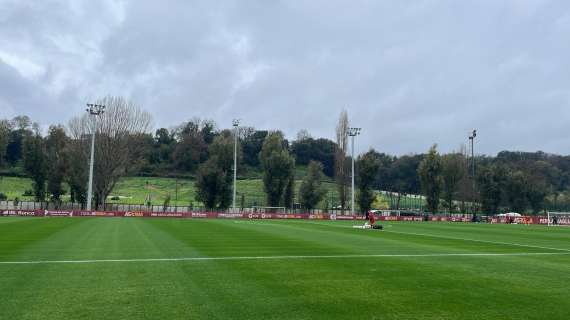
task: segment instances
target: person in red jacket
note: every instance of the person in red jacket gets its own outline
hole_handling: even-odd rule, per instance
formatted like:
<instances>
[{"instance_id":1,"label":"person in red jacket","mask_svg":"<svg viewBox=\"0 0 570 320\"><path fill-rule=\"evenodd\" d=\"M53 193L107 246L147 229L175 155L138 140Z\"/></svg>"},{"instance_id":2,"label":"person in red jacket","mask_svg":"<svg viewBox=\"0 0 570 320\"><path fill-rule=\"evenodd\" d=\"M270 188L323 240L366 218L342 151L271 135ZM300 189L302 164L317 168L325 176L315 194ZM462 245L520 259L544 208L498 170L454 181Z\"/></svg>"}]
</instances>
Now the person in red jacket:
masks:
<instances>
[{"instance_id":1,"label":"person in red jacket","mask_svg":"<svg viewBox=\"0 0 570 320\"><path fill-rule=\"evenodd\" d=\"M373 227L376 221L374 213L370 212L369 214L369 218L370 228L374 228Z\"/></svg>"}]
</instances>

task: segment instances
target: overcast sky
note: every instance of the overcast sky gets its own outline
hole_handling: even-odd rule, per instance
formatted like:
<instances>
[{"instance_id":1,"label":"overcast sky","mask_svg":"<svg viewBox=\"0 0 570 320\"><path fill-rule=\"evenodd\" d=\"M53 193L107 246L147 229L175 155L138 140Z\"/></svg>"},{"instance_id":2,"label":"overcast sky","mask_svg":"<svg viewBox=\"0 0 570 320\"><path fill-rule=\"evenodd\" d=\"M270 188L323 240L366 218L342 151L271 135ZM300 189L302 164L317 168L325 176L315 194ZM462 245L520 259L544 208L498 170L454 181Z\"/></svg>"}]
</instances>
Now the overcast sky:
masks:
<instances>
[{"instance_id":1,"label":"overcast sky","mask_svg":"<svg viewBox=\"0 0 570 320\"><path fill-rule=\"evenodd\" d=\"M220 127L230 127L232 118L241 118L244 125L265 129L281 129L292 139L300 129L307 129L313 136L333 138L338 115L343 108L348 111L351 125L364 128L356 143L360 152L372 147L382 152L397 154L423 152L436 142L444 152L459 148L472 128L478 128L477 152L491 154L506 149L570 154L570 1L513 0L445 1L315 1L187 1L104 1L0 0L0 119L26 113L44 126L54 123L66 123L69 118L84 112L85 104L107 94L126 96L153 114L155 127L170 127L194 117L214 119Z\"/></svg>"}]
</instances>

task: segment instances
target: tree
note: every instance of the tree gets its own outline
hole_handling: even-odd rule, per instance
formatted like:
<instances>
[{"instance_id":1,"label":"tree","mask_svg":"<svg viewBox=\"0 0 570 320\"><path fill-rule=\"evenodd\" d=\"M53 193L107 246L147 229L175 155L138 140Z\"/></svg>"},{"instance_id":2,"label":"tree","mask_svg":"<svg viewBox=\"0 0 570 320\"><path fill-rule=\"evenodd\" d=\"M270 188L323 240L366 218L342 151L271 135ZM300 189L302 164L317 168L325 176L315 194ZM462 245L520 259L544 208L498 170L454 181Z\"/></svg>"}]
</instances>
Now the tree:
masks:
<instances>
[{"instance_id":1,"label":"tree","mask_svg":"<svg viewBox=\"0 0 570 320\"><path fill-rule=\"evenodd\" d=\"M375 155L377 151L371 150L363 155L358 157L357 164L358 172L356 181L358 189L357 200L359 207L362 213L366 213L370 210L375 198L373 188L380 166Z\"/></svg>"},{"instance_id":2,"label":"tree","mask_svg":"<svg viewBox=\"0 0 570 320\"><path fill-rule=\"evenodd\" d=\"M227 184L225 173L220 167L218 163L218 159L216 157L212 157L199 167L196 180L196 200L201 201L207 209L211 210L219 207L221 202L220 197L223 197L228 189L226 186Z\"/></svg>"},{"instance_id":3,"label":"tree","mask_svg":"<svg viewBox=\"0 0 570 320\"><path fill-rule=\"evenodd\" d=\"M67 166L65 155L65 150L67 142L67 137L64 128L61 126L50 126L48 135L46 141L46 153L47 167L49 174L47 180L47 188L51 198L56 204L59 204L61 196L64 192L62 185L62 183L65 177Z\"/></svg>"},{"instance_id":4,"label":"tree","mask_svg":"<svg viewBox=\"0 0 570 320\"><path fill-rule=\"evenodd\" d=\"M426 197L427 207L430 212L434 214L438 211L443 181L442 176L442 164L441 157L437 151L437 145L433 145L430 149L425 159L420 164L418 170L418 175L420 179L421 187L423 192Z\"/></svg>"},{"instance_id":5,"label":"tree","mask_svg":"<svg viewBox=\"0 0 570 320\"><path fill-rule=\"evenodd\" d=\"M253 128L249 127L245 127L240 130L241 134L241 138L243 149L244 164L255 167L259 166L259 154L262 148L264 142L269 132L264 130L260 131L257 131Z\"/></svg>"},{"instance_id":6,"label":"tree","mask_svg":"<svg viewBox=\"0 0 570 320\"><path fill-rule=\"evenodd\" d=\"M260 162L263 173L263 184L267 197L267 202L269 206L276 207L287 203L291 199L287 199L285 190L293 188L287 188L294 178L294 173L295 161L284 146L284 141L282 133L278 132L273 132L268 135L263 144L259 157Z\"/></svg>"},{"instance_id":7,"label":"tree","mask_svg":"<svg viewBox=\"0 0 570 320\"><path fill-rule=\"evenodd\" d=\"M88 137L86 136L74 139L70 139L65 149L65 157L67 160L67 167L65 179L70 188L70 201L76 203L80 203L82 208L84 208L87 200L88 162L88 156L85 150L88 143Z\"/></svg>"},{"instance_id":8,"label":"tree","mask_svg":"<svg viewBox=\"0 0 570 320\"><path fill-rule=\"evenodd\" d=\"M502 201L506 175L504 168L500 165L493 165L489 166L481 167L477 176L477 183L480 194L481 207L484 213L489 214L497 214L500 205Z\"/></svg>"},{"instance_id":9,"label":"tree","mask_svg":"<svg viewBox=\"0 0 570 320\"><path fill-rule=\"evenodd\" d=\"M292 167L289 174L291 178L288 180L283 196L283 206L287 208L293 208L294 188L294 167Z\"/></svg>"},{"instance_id":10,"label":"tree","mask_svg":"<svg viewBox=\"0 0 570 320\"><path fill-rule=\"evenodd\" d=\"M197 174L196 188L197 188L196 200L203 202L207 209L226 209L231 205L232 191L234 144L230 131L215 137L209 148L209 152L210 156L208 160L199 167Z\"/></svg>"},{"instance_id":11,"label":"tree","mask_svg":"<svg viewBox=\"0 0 570 320\"><path fill-rule=\"evenodd\" d=\"M13 166L17 164L22 158L23 146L25 137L29 135L33 134L32 129L32 124L30 118L26 116L17 116L10 121L9 125L11 129L9 134L8 143L6 147L6 154L5 158L8 163Z\"/></svg>"},{"instance_id":12,"label":"tree","mask_svg":"<svg viewBox=\"0 0 570 320\"><path fill-rule=\"evenodd\" d=\"M474 189L474 183L473 179L477 179L475 177L471 177L471 175L469 172L469 164L468 166L469 157L467 149L464 143L460 146L460 150L459 154L463 161L462 167L463 173L460 175L462 176L458 184L458 188L457 197L461 201L460 208L462 213L467 213L467 207L466 202L471 201L472 206L476 198L476 192Z\"/></svg>"},{"instance_id":13,"label":"tree","mask_svg":"<svg viewBox=\"0 0 570 320\"><path fill-rule=\"evenodd\" d=\"M11 126L9 121L5 120L0 120L0 166L1 168L4 164L6 156L8 144L9 142L11 130Z\"/></svg>"},{"instance_id":14,"label":"tree","mask_svg":"<svg viewBox=\"0 0 570 320\"><path fill-rule=\"evenodd\" d=\"M96 102L106 106L105 113L97 117L95 135L96 133L94 180L94 188L95 207L99 208L111 192L121 176L128 172L129 166L133 164L135 155L139 154L140 145L134 142L143 135L149 133L151 122L151 115L138 106L122 97L108 96ZM81 117L76 117L70 121L69 126L71 137L84 155L85 159L89 159L90 149L90 139L94 129L89 115L85 114ZM72 177L71 180L76 181L81 177L86 180L79 184L87 185L86 175L72 169L71 174L79 174L79 177Z\"/></svg>"},{"instance_id":15,"label":"tree","mask_svg":"<svg viewBox=\"0 0 570 320\"><path fill-rule=\"evenodd\" d=\"M453 200L457 199L457 195L459 190L459 185L464 174L466 162L462 155L458 153L453 153L442 156L442 163L443 197L445 205L450 212L454 209Z\"/></svg>"},{"instance_id":16,"label":"tree","mask_svg":"<svg viewBox=\"0 0 570 320\"><path fill-rule=\"evenodd\" d=\"M207 158L207 147L208 147L204 138L204 132L209 132L210 129L201 128L201 121L198 119L194 119L185 123L178 129L176 134L178 142L173 152L173 156L175 167L180 170L193 171L197 168L199 164L204 162Z\"/></svg>"},{"instance_id":17,"label":"tree","mask_svg":"<svg viewBox=\"0 0 570 320\"><path fill-rule=\"evenodd\" d=\"M346 204L348 192L348 181L350 177L349 172L347 156L346 157L348 146L348 132L349 124L347 111L343 110L340 115L336 128L336 139L335 162L335 176L341 207L344 211Z\"/></svg>"},{"instance_id":18,"label":"tree","mask_svg":"<svg viewBox=\"0 0 570 320\"><path fill-rule=\"evenodd\" d=\"M308 166L307 174L303 180L300 187L299 192L299 196L300 202L302 207L308 210L314 209L318 203L322 200L326 192L322 186L321 180L323 175L323 167L321 163L315 161L311 161Z\"/></svg>"},{"instance_id":19,"label":"tree","mask_svg":"<svg viewBox=\"0 0 570 320\"><path fill-rule=\"evenodd\" d=\"M314 139L302 131L298 135L301 137L292 143L291 147L291 151L296 160L296 164L307 165L313 160L319 162L323 165L323 171L327 176L334 177L335 155L336 144L332 141L327 139Z\"/></svg>"},{"instance_id":20,"label":"tree","mask_svg":"<svg viewBox=\"0 0 570 320\"><path fill-rule=\"evenodd\" d=\"M397 193L396 208L400 210L400 204L402 197L407 194L417 194L421 192L421 189L418 177L418 168L420 164L424 159L424 155L404 155L394 160L388 173L389 189Z\"/></svg>"},{"instance_id":21,"label":"tree","mask_svg":"<svg viewBox=\"0 0 570 320\"><path fill-rule=\"evenodd\" d=\"M174 170L173 161L173 151L176 145L176 141L172 132L165 128L161 128L156 130L151 143L150 141L151 146L147 156L148 167L142 169L146 174L153 175L167 175Z\"/></svg>"},{"instance_id":22,"label":"tree","mask_svg":"<svg viewBox=\"0 0 570 320\"><path fill-rule=\"evenodd\" d=\"M45 186L48 172L47 171L44 140L39 133L27 135L24 140L23 151L24 168L27 174L29 175L33 182L33 190L36 201L45 201Z\"/></svg>"},{"instance_id":23,"label":"tree","mask_svg":"<svg viewBox=\"0 0 570 320\"><path fill-rule=\"evenodd\" d=\"M553 166L544 161L536 161L529 164L527 176L528 181L527 186L527 196L528 202L534 214L538 214L544 207L545 199L549 192L554 193L551 182L559 174Z\"/></svg>"},{"instance_id":24,"label":"tree","mask_svg":"<svg viewBox=\"0 0 570 320\"><path fill-rule=\"evenodd\" d=\"M518 212L525 212L528 206L527 189L527 178L524 172L520 170L514 170L509 173L506 177L504 190L507 203L511 211Z\"/></svg>"}]
</instances>

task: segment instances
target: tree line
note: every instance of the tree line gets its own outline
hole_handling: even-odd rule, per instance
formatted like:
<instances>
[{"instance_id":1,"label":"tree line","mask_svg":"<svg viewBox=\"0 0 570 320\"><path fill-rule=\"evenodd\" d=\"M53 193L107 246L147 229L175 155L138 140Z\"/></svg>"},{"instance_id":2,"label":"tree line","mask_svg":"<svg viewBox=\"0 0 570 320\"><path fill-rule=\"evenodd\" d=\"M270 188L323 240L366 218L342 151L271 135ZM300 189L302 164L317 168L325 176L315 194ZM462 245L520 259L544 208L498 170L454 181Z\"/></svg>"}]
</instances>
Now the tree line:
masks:
<instances>
[{"instance_id":1,"label":"tree line","mask_svg":"<svg viewBox=\"0 0 570 320\"><path fill-rule=\"evenodd\" d=\"M72 202L86 203L90 139L94 129L96 138L95 155L94 204L102 206L121 176L181 176L195 178L196 199L210 209L225 209L231 207L235 129L220 129L214 121L195 118L169 128L160 128L151 132L152 118L149 113L122 97L105 97L98 102L107 106L106 112L97 118L95 130L87 114L73 118L67 125L51 125L44 135L39 126L26 116L19 116L9 120L0 120L0 173L4 175L25 176L32 178L33 196L39 201L61 202L62 196L68 194ZM504 211L529 212L538 213L546 207L564 211L570 209L570 157L536 152L518 152L504 151L494 156L477 156L475 160L476 171L473 177L470 159L463 146L456 152L440 155L435 144L427 153L396 156L378 152L372 149L356 157L356 199L360 213L372 209L378 190L389 191L388 196L393 197L395 209L400 209L400 201L407 195L424 194L428 211L497 213ZM238 174L242 177L253 176L261 178L266 196L266 206L316 208L325 195L323 181L335 181L341 209L349 209L351 162L348 137L349 122L348 114L343 110L335 128L335 141L324 138L313 138L307 130L301 130L293 141L288 141L280 131L258 130L252 127L240 127L238 132ZM297 165L306 166L307 170L295 195L295 169Z\"/></svg>"}]
</instances>

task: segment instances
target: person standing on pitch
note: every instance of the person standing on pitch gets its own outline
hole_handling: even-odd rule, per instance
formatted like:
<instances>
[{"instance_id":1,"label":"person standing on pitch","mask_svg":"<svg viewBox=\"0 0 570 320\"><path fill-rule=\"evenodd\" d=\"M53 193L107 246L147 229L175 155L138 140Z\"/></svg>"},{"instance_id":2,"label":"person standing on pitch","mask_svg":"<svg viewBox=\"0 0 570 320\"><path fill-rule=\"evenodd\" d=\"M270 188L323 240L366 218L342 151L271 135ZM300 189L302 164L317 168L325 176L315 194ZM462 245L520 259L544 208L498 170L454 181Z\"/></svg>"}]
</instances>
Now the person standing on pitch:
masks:
<instances>
[{"instance_id":1,"label":"person standing on pitch","mask_svg":"<svg viewBox=\"0 0 570 320\"><path fill-rule=\"evenodd\" d=\"M370 211L368 219L369 217L370 228L374 228L374 225L376 221L374 213L371 212Z\"/></svg>"}]
</instances>

